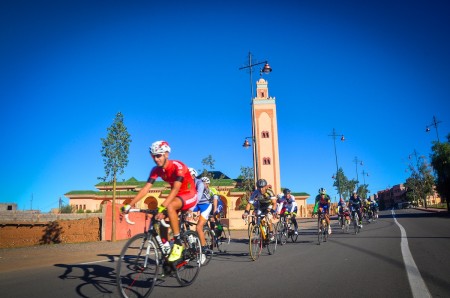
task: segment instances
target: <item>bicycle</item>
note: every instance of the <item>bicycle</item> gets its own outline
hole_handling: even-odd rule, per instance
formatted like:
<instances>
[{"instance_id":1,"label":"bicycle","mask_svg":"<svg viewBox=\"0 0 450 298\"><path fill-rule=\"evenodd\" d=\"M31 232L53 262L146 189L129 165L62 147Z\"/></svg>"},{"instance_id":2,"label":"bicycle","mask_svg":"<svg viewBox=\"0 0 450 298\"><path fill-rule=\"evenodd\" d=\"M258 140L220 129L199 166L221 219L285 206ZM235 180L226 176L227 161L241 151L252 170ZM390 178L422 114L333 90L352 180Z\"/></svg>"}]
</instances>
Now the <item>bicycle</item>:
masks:
<instances>
[{"instance_id":1,"label":"bicycle","mask_svg":"<svg viewBox=\"0 0 450 298\"><path fill-rule=\"evenodd\" d=\"M318 223L318 245L322 244L320 243L322 242L326 242L328 238L328 224L326 220L324 212L319 214Z\"/></svg>"},{"instance_id":2,"label":"bicycle","mask_svg":"<svg viewBox=\"0 0 450 298\"><path fill-rule=\"evenodd\" d=\"M294 244L297 241L298 237L298 232L296 235L295 230L292 226L293 225L291 220L292 220L289 213L281 215L280 220L277 225L277 229L278 241L279 241L281 245L287 244L287 240L289 237Z\"/></svg>"},{"instance_id":3,"label":"bicycle","mask_svg":"<svg viewBox=\"0 0 450 298\"><path fill-rule=\"evenodd\" d=\"M192 284L198 276L201 265L201 246L200 241L196 232L188 230L180 233L183 246L184 246L182 257L179 261L172 263L167 261L171 250L169 242L163 243L157 230L158 222L165 227L170 227L164 220L159 221L155 219L155 215L159 212L157 210L137 209L130 209L129 212L141 212L147 215L152 215L148 227L144 227L144 232L131 237L125 244L120 254L116 268L116 280L119 293L121 297L129 298L134 297L147 297L151 294L162 268L162 277L172 273L174 274L180 286L187 286ZM125 219L128 224L135 224L128 219L129 214L125 214ZM184 217L180 215L180 228L184 225Z\"/></svg>"},{"instance_id":4,"label":"bicycle","mask_svg":"<svg viewBox=\"0 0 450 298\"><path fill-rule=\"evenodd\" d=\"M285 214L282 214L277 224L277 241L280 242L281 245L283 245L287 243L288 235L288 228L286 216Z\"/></svg>"},{"instance_id":5,"label":"bicycle","mask_svg":"<svg viewBox=\"0 0 450 298\"><path fill-rule=\"evenodd\" d=\"M371 223L373 219L373 213L372 209L369 208L366 213L367 215L367 217L366 218L368 223Z\"/></svg>"},{"instance_id":6,"label":"bicycle","mask_svg":"<svg viewBox=\"0 0 450 298\"><path fill-rule=\"evenodd\" d=\"M348 210L348 209L342 212L342 213L338 215L339 219L339 224L342 230L347 233L349 232L350 220L350 214Z\"/></svg>"},{"instance_id":7,"label":"bicycle","mask_svg":"<svg viewBox=\"0 0 450 298\"><path fill-rule=\"evenodd\" d=\"M210 229L213 235L214 242L214 246L212 247L217 247L218 251L224 253L226 253L229 247L231 240L231 234L229 229L227 225L223 224L222 223L221 218L222 220L222 213L220 213L216 216L210 214L210 218L213 218L215 221L214 229Z\"/></svg>"},{"instance_id":8,"label":"bicycle","mask_svg":"<svg viewBox=\"0 0 450 298\"><path fill-rule=\"evenodd\" d=\"M203 227L203 231L205 239L206 245L211 251L210 253L203 253L202 251L201 265L204 266L208 265L213 255L212 251L214 244L214 234L209 227L206 222L204 226ZM183 224L180 230L180 233L182 233L186 230L190 230L191 225L192 226L197 226L198 216L196 213L190 214L187 212L183 215L184 219L184 226ZM190 219L191 217L193 220L192 222Z\"/></svg>"},{"instance_id":9,"label":"bicycle","mask_svg":"<svg viewBox=\"0 0 450 298\"><path fill-rule=\"evenodd\" d=\"M249 217L253 217L256 219L247 223L252 226L248 229L252 232L249 237L249 249L251 260L255 261L259 258L263 247L267 247L269 255L271 255L275 253L277 245L277 232L276 227L273 223L272 225L274 237L273 240L270 239L268 234L269 230L269 221L268 216L263 214L257 215L249 215L246 219L246 224Z\"/></svg>"},{"instance_id":10,"label":"bicycle","mask_svg":"<svg viewBox=\"0 0 450 298\"><path fill-rule=\"evenodd\" d=\"M354 230L355 235L359 233L360 232L359 217L358 212L357 214L356 210L352 209L352 218Z\"/></svg>"}]
</instances>

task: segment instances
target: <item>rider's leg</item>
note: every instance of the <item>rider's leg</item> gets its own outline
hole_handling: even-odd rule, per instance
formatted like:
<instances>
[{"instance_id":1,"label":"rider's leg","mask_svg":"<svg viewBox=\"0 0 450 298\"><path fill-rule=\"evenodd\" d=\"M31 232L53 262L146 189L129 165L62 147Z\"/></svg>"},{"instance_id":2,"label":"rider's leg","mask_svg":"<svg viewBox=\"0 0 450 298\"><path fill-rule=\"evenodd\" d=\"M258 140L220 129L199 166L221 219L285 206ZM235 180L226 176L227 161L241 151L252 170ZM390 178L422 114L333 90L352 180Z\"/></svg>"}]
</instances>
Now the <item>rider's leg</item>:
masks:
<instances>
[{"instance_id":1,"label":"rider's leg","mask_svg":"<svg viewBox=\"0 0 450 298\"><path fill-rule=\"evenodd\" d=\"M202 205L197 205L200 211L200 214L197 223L196 230L197 232L202 246L204 246L206 245L205 234L204 236L203 228L206 222L205 213L207 217L208 214L209 216L210 208L210 204L200 204Z\"/></svg>"},{"instance_id":2,"label":"rider's leg","mask_svg":"<svg viewBox=\"0 0 450 298\"><path fill-rule=\"evenodd\" d=\"M291 221L294 225L295 231L299 230L298 229L298 224L296 220L296 214L294 213L292 213Z\"/></svg>"},{"instance_id":3,"label":"rider's leg","mask_svg":"<svg viewBox=\"0 0 450 298\"><path fill-rule=\"evenodd\" d=\"M357 211L359 218L359 225L362 225L362 216L361 209L357 210Z\"/></svg>"},{"instance_id":4,"label":"rider's leg","mask_svg":"<svg viewBox=\"0 0 450 298\"><path fill-rule=\"evenodd\" d=\"M181 244L180 235L180 231L178 215L178 211L182 208L183 204L181 198L177 197L171 201L167 207L167 211L170 222L170 226L172 230L175 240L180 246Z\"/></svg>"}]
</instances>

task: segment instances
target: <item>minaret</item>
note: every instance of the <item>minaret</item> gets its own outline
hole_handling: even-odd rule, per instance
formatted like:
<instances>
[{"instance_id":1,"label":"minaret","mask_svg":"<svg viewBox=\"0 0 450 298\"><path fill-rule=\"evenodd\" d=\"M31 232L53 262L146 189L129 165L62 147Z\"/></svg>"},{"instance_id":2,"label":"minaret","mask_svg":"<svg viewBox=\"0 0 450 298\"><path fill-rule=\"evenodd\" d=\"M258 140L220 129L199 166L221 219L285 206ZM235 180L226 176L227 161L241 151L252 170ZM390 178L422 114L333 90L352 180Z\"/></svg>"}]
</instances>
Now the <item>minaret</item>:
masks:
<instances>
[{"instance_id":1,"label":"minaret","mask_svg":"<svg viewBox=\"0 0 450 298\"><path fill-rule=\"evenodd\" d=\"M272 187L276 194L281 193L280 170L278 143L278 135L276 111L275 97L269 97L268 86L268 82L261 77L256 84L257 85L256 96L252 101L253 122L255 133L255 139L257 151L256 154L258 177L266 179L268 183L272 185Z\"/></svg>"}]
</instances>

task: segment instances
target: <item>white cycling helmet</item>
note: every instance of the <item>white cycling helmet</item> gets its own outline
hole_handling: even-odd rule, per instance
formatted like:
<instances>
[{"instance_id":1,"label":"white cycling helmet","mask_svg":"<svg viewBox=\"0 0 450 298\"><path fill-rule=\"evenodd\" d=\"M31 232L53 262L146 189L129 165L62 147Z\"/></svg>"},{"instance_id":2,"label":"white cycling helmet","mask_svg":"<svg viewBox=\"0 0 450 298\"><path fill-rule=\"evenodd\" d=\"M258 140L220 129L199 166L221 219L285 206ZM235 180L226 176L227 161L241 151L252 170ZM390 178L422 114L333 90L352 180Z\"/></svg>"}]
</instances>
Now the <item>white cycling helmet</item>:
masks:
<instances>
[{"instance_id":1,"label":"white cycling helmet","mask_svg":"<svg viewBox=\"0 0 450 298\"><path fill-rule=\"evenodd\" d=\"M280 199L285 195L283 193L279 193L277 196L278 199Z\"/></svg>"},{"instance_id":2,"label":"white cycling helmet","mask_svg":"<svg viewBox=\"0 0 450 298\"><path fill-rule=\"evenodd\" d=\"M208 183L209 184L210 183L210 179L207 177L202 177L201 179L204 183Z\"/></svg>"},{"instance_id":3,"label":"white cycling helmet","mask_svg":"<svg viewBox=\"0 0 450 298\"><path fill-rule=\"evenodd\" d=\"M189 168L189 173L190 171L191 176L197 177L198 175L197 171L193 168Z\"/></svg>"},{"instance_id":4,"label":"white cycling helmet","mask_svg":"<svg viewBox=\"0 0 450 298\"><path fill-rule=\"evenodd\" d=\"M157 141L153 143L152 144L150 147L150 152L152 155L163 154L166 152L169 152L170 154L171 149L169 145L166 141Z\"/></svg>"}]
</instances>

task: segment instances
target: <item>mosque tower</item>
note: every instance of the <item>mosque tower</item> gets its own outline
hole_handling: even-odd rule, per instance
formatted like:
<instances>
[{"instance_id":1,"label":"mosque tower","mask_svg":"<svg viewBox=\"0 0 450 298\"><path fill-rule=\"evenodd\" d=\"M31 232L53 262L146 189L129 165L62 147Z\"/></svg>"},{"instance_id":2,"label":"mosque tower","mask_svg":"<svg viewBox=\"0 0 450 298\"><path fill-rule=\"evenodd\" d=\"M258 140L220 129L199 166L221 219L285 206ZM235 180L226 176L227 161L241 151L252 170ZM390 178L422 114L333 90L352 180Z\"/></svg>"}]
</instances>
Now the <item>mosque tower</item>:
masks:
<instances>
[{"instance_id":1,"label":"mosque tower","mask_svg":"<svg viewBox=\"0 0 450 298\"><path fill-rule=\"evenodd\" d=\"M256 83L257 87L256 92L256 96L252 101L252 109L254 133L256 147L257 177L266 179L268 183L272 185L273 189L276 195L281 192L280 170L280 166L278 144L278 135L276 109L275 97L269 97L268 86L268 82L261 77Z\"/></svg>"}]
</instances>

